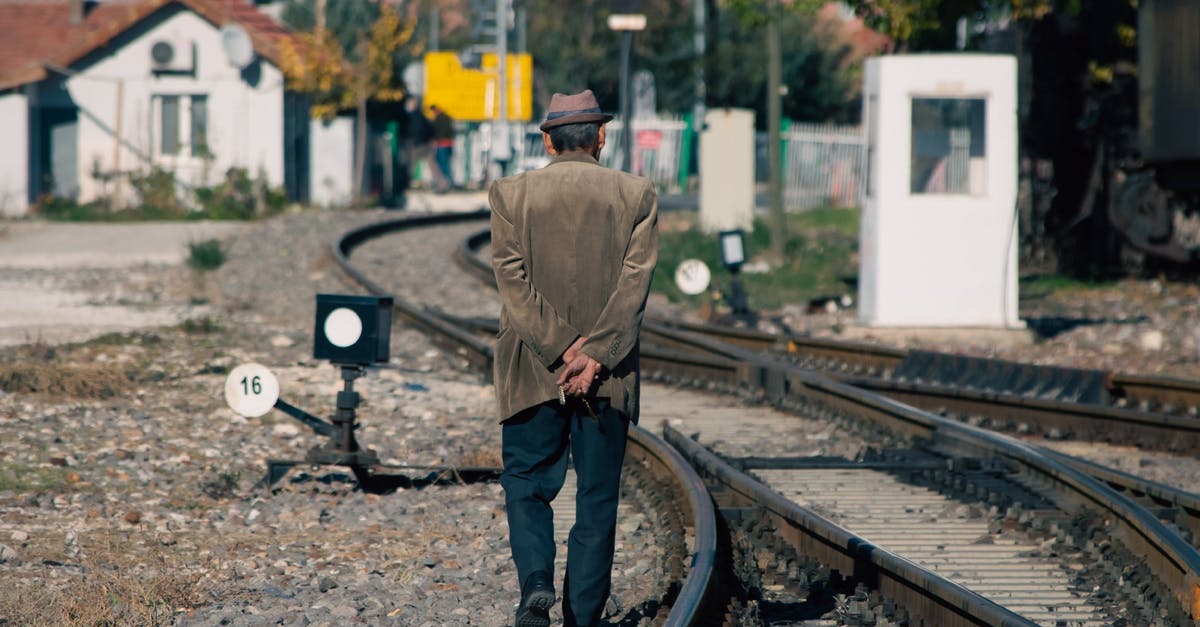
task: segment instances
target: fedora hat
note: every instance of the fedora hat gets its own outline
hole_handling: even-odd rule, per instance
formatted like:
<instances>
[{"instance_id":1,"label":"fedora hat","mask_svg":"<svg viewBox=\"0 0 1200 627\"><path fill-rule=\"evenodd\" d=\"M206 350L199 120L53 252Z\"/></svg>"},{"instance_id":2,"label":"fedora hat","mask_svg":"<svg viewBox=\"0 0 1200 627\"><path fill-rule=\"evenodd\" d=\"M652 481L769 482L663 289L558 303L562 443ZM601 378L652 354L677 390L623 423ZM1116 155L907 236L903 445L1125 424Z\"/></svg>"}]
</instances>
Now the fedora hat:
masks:
<instances>
[{"instance_id":1,"label":"fedora hat","mask_svg":"<svg viewBox=\"0 0 1200 627\"><path fill-rule=\"evenodd\" d=\"M592 91L588 89L580 93L571 95L559 93L553 94L546 118L539 128L543 131L569 124L595 122L605 123L613 119L613 116L602 112Z\"/></svg>"}]
</instances>

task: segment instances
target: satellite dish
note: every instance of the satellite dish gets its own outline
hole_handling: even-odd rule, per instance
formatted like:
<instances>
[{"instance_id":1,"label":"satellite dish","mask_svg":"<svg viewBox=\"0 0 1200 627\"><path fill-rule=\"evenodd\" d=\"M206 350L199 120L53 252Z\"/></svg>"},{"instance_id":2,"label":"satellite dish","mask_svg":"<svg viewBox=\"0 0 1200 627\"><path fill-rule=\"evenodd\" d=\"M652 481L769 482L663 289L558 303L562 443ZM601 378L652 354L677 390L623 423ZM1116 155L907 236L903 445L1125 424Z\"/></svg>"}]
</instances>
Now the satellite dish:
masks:
<instances>
[{"instance_id":1,"label":"satellite dish","mask_svg":"<svg viewBox=\"0 0 1200 627\"><path fill-rule=\"evenodd\" d=\"M711 278L710 270L704 262L697 259L687 259L680 263L675 273L675 280L677 285L682 292L689 295L696 295L702 293L709 285Z\"/></svg>"},{"instance_id":2,"label":"satellite dish","mask_svg":"<svg viewBox=\"0 0 1200 627\"><path fill-rule=\"evenodd\" d=\"M239 69L244 69L252 63L255 55L252 41L244 28L236 24L228 24L221 28L221 38L224 51L231 65Z\"/></svg>"}]
</instances>

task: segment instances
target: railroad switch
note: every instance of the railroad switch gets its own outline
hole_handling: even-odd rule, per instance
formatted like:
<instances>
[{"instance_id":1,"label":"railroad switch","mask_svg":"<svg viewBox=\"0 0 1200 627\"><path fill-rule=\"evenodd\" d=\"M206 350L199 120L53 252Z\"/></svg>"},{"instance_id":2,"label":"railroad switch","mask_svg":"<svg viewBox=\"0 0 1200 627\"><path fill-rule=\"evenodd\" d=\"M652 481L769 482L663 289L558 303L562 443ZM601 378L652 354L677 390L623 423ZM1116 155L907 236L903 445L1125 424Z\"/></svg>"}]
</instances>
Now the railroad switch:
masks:
<instances>
[{"instance_id":1,"label":"railroad switch","mask_svg":"<svg viewBox=\"0 0 1200 627\"><path fill-rule=\"evenodd\" d=\"M244 364L234 369L225 382L225 399L233 410L244 417L260 417L275 408L294 418L328 440L310 449L303 460L268 459L266 475L259 485L267 488L281 480L292 467L299 466L335 465L350 468L362 490L376 492L390 491L402 487L420 487L437 483L493 480L499 477L500 468L395 465L383 464L374 450L360 446L355 435L358 428L357 411L362 397L354 388L354 381L366 375L368 366L388 362L391 298L330 295L318 294L317 299L317 320L314 344L314 358L331 360L339 369L344 388L336 393L335 411L330 421L325 421L281 399L277 378L266 368L258 364ZM426 475L415 478L407 474L383 474L376 471L383 468L394 469L405 472L422 471Z\"/></svg>"}]
</instances>

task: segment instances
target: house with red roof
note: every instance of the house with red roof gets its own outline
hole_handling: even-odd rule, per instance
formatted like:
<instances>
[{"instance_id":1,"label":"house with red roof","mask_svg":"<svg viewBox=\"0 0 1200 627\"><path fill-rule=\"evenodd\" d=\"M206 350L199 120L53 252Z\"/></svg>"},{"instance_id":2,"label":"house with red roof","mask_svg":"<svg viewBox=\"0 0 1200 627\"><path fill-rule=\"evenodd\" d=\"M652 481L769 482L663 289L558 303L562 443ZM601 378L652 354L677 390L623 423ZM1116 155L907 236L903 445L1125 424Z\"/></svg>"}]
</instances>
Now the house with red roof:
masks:
<instances>
[{"instance_id":1,"label":"house with red roof","mask_svg":"<svg viewBox=\"0 0 1200 627\"><path fill-rule=\"evenodd\" d=\"M0 154L0 215L23 215L44 195L53 195L87 202L100 197L137 202L129 187L129 176L159 168L173 173L182 187L214 184L231 168L243 168L300 201L308 200L311 175L309 148L313 125L303 96L287 91L281 66L281 42L293 34L244 0L0 0L0 135L8 144Z\"/></svg>"}]
</instances>

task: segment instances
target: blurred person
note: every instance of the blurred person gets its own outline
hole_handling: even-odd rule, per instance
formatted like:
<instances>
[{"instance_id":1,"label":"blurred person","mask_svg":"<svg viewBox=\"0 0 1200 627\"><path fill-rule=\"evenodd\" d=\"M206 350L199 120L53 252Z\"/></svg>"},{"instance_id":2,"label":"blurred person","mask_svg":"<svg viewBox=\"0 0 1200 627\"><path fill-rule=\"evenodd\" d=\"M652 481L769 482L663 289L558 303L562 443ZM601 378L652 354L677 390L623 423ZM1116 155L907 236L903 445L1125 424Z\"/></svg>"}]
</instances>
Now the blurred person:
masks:
<instances>
[{"instance_id":1,"label":"blurred person","mask_svg":"<svg viewBox=\"0 0 1200 627\"><path fill-rule=\"evenodd\" d=\"M515 622L517 627L546 627L556 595L553 576L555 555L552 502L563 486L570 454L577 477L576 519L570 531L562 590L562 611L567 627L598 625L610 591L621 471L629 425L639 414L639 334L657 254L657 196L650 180L599 165L598 159L605 142L605 125L613 116L602 113L591 89L574 95L554 94L541 129L543 143L552 160L546 167L494 181L489 190L494 270L503 305L493 367L502 430L502 476L512 552L521 594Z\"/></svg>"},{"instance_id":2,"label":"blurred person","mask_svg":"<svg viewBox=\"0 0 1200 627\"><path fill-rule=\"evenodd\" d=\"M454 137L453 119L442 109L435 104L430 107L430 111L434 114L432 126L434 153L441 179L438 191L447 191L458 188L454 181L451 166L453 153Z\"/></svg>"},{"instance_id":3,"label":"blurred person","mask_svg":"<svg viewBox=\"0 0 1200 627\"><path fill-rule=\"evenodd\" d=\"M430 158L433 154L433 132L432 125L421 109L420 100L411 96L405 99L403 117L402 121L404 125L403 146L403 154L405 162L401 175L403 179L402 190L411 188L419 175L418 166L430 167Z\"/></svg>"}]
</instances>

